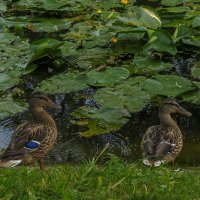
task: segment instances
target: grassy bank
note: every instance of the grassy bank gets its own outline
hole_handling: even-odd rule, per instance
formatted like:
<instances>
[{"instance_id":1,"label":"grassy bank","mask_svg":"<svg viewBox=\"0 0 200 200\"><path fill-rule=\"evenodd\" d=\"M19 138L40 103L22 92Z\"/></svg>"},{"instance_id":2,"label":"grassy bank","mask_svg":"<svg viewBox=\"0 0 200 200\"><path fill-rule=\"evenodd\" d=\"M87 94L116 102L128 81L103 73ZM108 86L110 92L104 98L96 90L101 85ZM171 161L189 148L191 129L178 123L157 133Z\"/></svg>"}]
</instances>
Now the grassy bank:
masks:
<instances>
[{"instance_id":1,"label":"grassy bank","mask_svg":"<svg viewBox=\"0 0 200 200\"><path fill-rule=\"evenodd\" d=\"M200 198L200 171L196 170L188 170L178 171L172 170L168 167L154 168L149 168L144 166L140 163L135 163L129 164L116 157L112 157L110 161L101 166L92 161L76 166L68 165L48 167L46 172L42 172L36 168L21 167L13 169L0 169L0 199L27 200L45 199L52 200L62 199L71 200L75 199L80 200L84 199L105 200L124 200L147 199L151 199L155 200L160 199L192 200Z\"/></svg>"}]
</instances>

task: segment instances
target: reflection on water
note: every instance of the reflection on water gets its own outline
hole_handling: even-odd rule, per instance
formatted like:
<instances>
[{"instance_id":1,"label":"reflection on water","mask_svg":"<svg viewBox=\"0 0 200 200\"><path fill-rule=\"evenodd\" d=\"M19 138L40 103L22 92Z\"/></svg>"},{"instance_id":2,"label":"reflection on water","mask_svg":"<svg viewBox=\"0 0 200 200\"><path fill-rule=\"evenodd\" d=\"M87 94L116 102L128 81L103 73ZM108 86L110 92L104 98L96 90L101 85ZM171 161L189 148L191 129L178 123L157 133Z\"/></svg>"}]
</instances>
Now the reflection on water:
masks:
<instances>
[{"instance_id":1,"label":"reflection on water","mask_svg":"<svg viewBox=\"0 0 200 200\"><path fill-rule=\"evenodd\" d=\"M130 120L121 130L116 133L106 134L88 138L84 138L78 135L82 128L71 124L68 116L64 117L55 114L54 118L55 118L58 125L59 134L58 137L57 142L54 148L45 158L48 163L63 163L68 162L77 163L91 158L100 153L107 143L109 143L108 152L111 152L126 158L131 161L141 159L140 144L141 138L148 127L160 123L157 114L157 106L150 104L143 111L133 114ZM199 135L200 125L200 109L194 105L190 104L186 104L182 106L194 114L191 118L183 117L176 115L173 116L176 120L184 136L184 145L181 154L177 160L178 163L190 166L200 165L200 133ZM0 122L0 149L4 148L8 145L11 136L15 128L21 123L30 118L30 112L24 112L12 118L5 119Z\"/></svg>"}]
</instances>

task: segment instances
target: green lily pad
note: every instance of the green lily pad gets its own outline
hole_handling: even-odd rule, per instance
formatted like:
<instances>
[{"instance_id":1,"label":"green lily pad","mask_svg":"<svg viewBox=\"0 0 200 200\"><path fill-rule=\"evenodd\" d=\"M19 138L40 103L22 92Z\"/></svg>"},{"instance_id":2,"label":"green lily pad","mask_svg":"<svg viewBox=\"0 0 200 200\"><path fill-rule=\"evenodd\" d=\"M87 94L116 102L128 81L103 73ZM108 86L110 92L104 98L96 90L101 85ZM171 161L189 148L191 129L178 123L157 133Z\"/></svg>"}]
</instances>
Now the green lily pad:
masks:
<instances>
[{"instance_id":1,"label":"green lily pad","mask_svg":"<svg viewBox=\"0 0 200 200\"><path fill-rule=\"evenodd\" d=\"M82 90L88 87L89 82L90 84L90 80L88 80L88 78L85 74L81 73L78 74L69 72L69 73L57 75L51 77L43 81L38 85L37 90L42 92L51 93L68 93L74 91Z\"/></svg>"},{"instance_id":2,"label":"green lily pad","mask_svg":"<svg viewBox=\"0 0 200 200\"><path fill-rule=\"evenodd\" d=\"M200 27L200 16L196 16L193 20L192 22L192 26L195 27Z\"/></svg>"},{"instance_id":3,"label":"green lily pad","mask_svg":"<svg viewBox=\"0 0 200 200\"><path fill-rule=\"evenodd\" d=\"M102 107L104 107L114 109L122 109L126 108L131 112L136 112L144 108L144 107L149 101L149 96L146 92L141 90L136 84L134 78L117 86L114 88L104 88L97 91L93 97L96 102Z\"/></svg>"},{"instance_id":4,"label":"green lily pad","mask_svg":"<svg viewBox=\"0 0 200 200\"><path fill-rule=\"evenodd\" d=\"M44 39L38 40L32 43L31 44L31 51L34 52L34 53L30 60L29 61L28 65L32 63L34 61L43 57L47 55L54 55L58 54L59 50L59 46L60 48L64 43L65 42L61 42L55 39L45 38L47 39ZM57 51L57 52L54 51L58 50Z\"/></svg>"},{"instance_id":5,"label":"green lily pad","mask_svg":"<svg viewBox=\"0 0 200 200\"><path fill-rule=\"evenodd\" d=\"M150 28L155 29L161 26L162 23L160 18L159 16L153 8L140 7L136 6L132 8L133 12L130 12L126 14L123 16L119 16L117 17L119 21L123 22L126 24L137 26L144 26Z\"/></svg>"},{"instance_id":6,"label":"green lily pad","mask_svg":"<svg viewBox=\"0 0 200 200\"><path fill-rule=\"evenodd\" d=\"M171 97L175 97L179 95L192 90L196 88L195 87L190 80L187 79L179 76L171 75L159 75L155 76L151 77L153 78L147 79L141 83L141 87L149 93L149 94L154 95L161 95Z\"/></svg>"},{"instance_id":7,"label":"green lily pad","mask_svg":"<svg viewBox=\"0 0 200 200\"><path fill-rule=\"evenodd\" d=\"M200 79L200 62L196 62L194 66L191 71L192 75L196 78Z\"/></svg>"},{"instance_id":8,"label":"green lily pad","mask_svg":"<svg viewBox=\"0 0 200 200\"><path fill-rule=\"evenodd\" d=\"M176 29L173 36L175 42L176 42L181 39L184 38L189 37L195 34L195 32L193 28L189 26L181 25L179 25Z\"/></svg>"},{"instance_id":9,"label":"green lily pad","mask_svg":"<svg viewBox=\"0 0 200 200\"><path fill-rule=\"evenodd\" d=\"M157 30L155 31L151 31L151 33L149 35L149 42L145 44L144 49L144 53L147 53L148 55L148 52L153 50L159 52L164 52L168 53L172 55L175 55L177 51L176 47L173 41L171 36L168 31L162 30Z\"/></svg>"},{"instance_id":10,"label":"green lily pad","mask_svg":"<svg viewBox=\"0 0 200 200\"><path fill-rule=\"evenodd\" d=\"M199 2L199 0L162 0L161 4L167 6L175 6L183 4L187 2L189 3L190 2Z\"/></svg>"},{"instance_id":11,"label":"green lily pad","mask_svg":"<svg viewBox=\"0 0 200 200\"><path fill-rule=\"evenodd\" d=\"M107 67L106 70L102 71L96 71L95 69L88 72L87 75L91 81L93 86L107 86L119 83L128 78L129 74L128 70L122 67L118 67L110 68L112 67Z\"/></svg>"},{"instance_id":12,"label":"green lily pad","mask_svg":"<svg viewBox=\"0 0 200 200\"><path fill-rule=\"evenodd\" d=\"M107 133L112 131L116 131L128 121L128 117L130 117L129 113L124 109L125 110L120 110L118 109L116 110L108 108L99 108L101 109L86 107L82 107L73 112L72 115L80 118L80 120L78 121L72 121L75 123L79 125L85 126L89 129L81 133L81 135L85 137L88 137L101 134Z\"/></svg>"},{"instance_id":13,"label":"green lily pad","mask_svg":"<svg viewBox=\"0 0 200 200\"><path fill-rule=\"evenodd\" d=\"M157 71L162 71L169 70L172 66L172 64L163 62L159 60L154 59L140 56L138 56L134 58L133 62L137 67L139 72L144 73L149 73Z\"/></svg>"},{"instance_id":14,"label":"green lily pad","mask_svg":"<svg viewBox=\"0 0 200 200\"><path fill-rule=\"evenodd\" d=\"M29 106L26 103L19 101L13 99L11 94L6 96L2 96L0 100L0 118L3 118L7 116L11 117L10 116L23 111Z\"/></svg>"},{"instance_id":15,"label":"green lily pad","mask_svg":"<svg viewBox=\"0 0 200 200\"><path fill-rule=\"evenodd\" d=\"M200 36L193 36L189 38L184 38L182 39L183 43L194 46L199 47L200 47Z\"/></svg>"},{"instance_id":16,"label":"green lily pad","mask_svg":"<svg viewBox=\"0 0 200 200\"><path fill-rule=\"evenodd\" d=\"M15 17L10 17L4 18L4 20L3 22L5 26L9 28L12 27L17 27L26 28L34 32L54 32L62 30L67 29L69 28L70 24L66 19L46 18L31 17L23 16L18 17L14 16ZM1 22L0 24L1 26Z\"/></svg>"},{"instance_id":17,"label":"green lily pad","mask_svg":"<svg viewBox=\"0 0 200 200\"><path fill-rule=\"evenodd\" d=\"M20 73L16 71L7 71L9 72L5 71L7 72L0 73L0 91L4 91L13 86L19 83L20 81L20 77L19 79Z\"/></svg>"},{"instance_id":18,"label":"green lily pad","mask_svg":"<svg viewBox=\"0 0 200 200\"><path fill-rule=\"evenodd\" d=\"M187 93L183 95L182 96L183 100L187 102L191 102L196 104L200 104L200 89Z\"/></svg>"},{"instance_id":19,"label":"green lily pad","mask_svg":"<svg viewBox=\"0 0 200 200\"><path fill-rule=\"evenodd\" d=\"M7 9L6 2L5 1L1 1L0 4L0 10L1 12L5 12Z\"/></svg>"}]
</instances>

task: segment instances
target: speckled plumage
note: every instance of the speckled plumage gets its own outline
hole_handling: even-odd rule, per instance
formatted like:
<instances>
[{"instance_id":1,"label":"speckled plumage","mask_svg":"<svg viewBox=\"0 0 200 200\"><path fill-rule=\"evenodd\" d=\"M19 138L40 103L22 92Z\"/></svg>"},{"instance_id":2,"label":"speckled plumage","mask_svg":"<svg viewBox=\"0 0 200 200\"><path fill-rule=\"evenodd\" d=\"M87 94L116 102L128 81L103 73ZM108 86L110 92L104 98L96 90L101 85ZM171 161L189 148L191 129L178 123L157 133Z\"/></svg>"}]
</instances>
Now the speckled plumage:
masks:
<instances>
[{"instance_id":1,"label":"speckled plumage","mask_svg":"<svg viewBox=\"0 0 200 200\"><path fill-rule=\"evenodd\" d=\"M141 144L141 148L143 153L143 157L145 158L154 159L158 159L159 156L163 161L164 161L168 163L174 161L181 151L183 144L183 142L182 135L179 133L174 129L172 127L160 125L156 125L158 126L153 126L147 129L147 130L143 137ZM167 153L164 149L163 151L165 152L160 153L159 150L159 145L160 143L165 141L170 144L171 144L167 150L168 150ZM145 143L147 143L149 145L149 149L145 148Z\"/></svg>"},{"instance_id":2,"label":"speckled plumage","mask_svg":"<svg viewBox=\"0 0 200 200\"><path fill-rule=\"evenodd\" d=\"M42 108L47 107L55 109L60 109L61 107L55 104L49 99L43 95L37 95L32 97L30 101L30 109L33 115L34 119L33 121L29 121L19 125L13 134L10 143L8 147L0 158L0 167L13 167L17 165L24 165L31 164L37 161L40 165L40 168L43 169L44 167L42 159L52 148L56 140L57 136L57 129L56 124L52 117Z\"/></svg>"},{"instance_id":3,"label":"speckled plumage","mask_svg":"<svg viewBox=\"0 0 200 200\"><path fill-rule=\"evenodd\" d=\"M169 99L165 99L159 109L159 113L160 125L153 126L148 128L142 139L141 145L142 153L144 158L143 162L145 165L149 165L160 166L161 163L166 163L173 162L179 154L181 152L183 144L183 140L181 131L174 120L172 119L171 114L172 113L178 113L190 117L192 114L179 105L176 101Z\"/></svg>"}]
</instances>

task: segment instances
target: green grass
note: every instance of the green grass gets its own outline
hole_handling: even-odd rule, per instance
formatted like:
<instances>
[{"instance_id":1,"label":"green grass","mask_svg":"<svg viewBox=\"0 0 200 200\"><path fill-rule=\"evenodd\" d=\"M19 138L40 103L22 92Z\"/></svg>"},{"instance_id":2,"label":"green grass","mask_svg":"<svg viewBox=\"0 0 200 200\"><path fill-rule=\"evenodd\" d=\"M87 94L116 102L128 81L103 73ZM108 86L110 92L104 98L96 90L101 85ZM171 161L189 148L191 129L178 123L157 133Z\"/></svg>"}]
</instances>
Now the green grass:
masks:
<instances>
[{"instance_id":1,"label":"green grass","mask_svg":"<svg viewBox=\"0 0 200 200\"><path fill-rule=\"evenodd\" d=\"M83 200L87 199L98 200L125 200L148 199L158 200L156 199L195 200L200 199L200 171L196 170L187 169L180 171L171 170L170 167L150 168L142 165L140 162L136 163L128 163L112 155L111 159L103 165L97 165L94 160L83 164L74 166L70 165L56 166L48 167L46 172L40 171L38 168L20 167L12 169L0 169L0 199L5 200L9 199L18 200L34 200L38 199L55 200L59 199L72 200Z\"/></svg>"}]
</instances>

